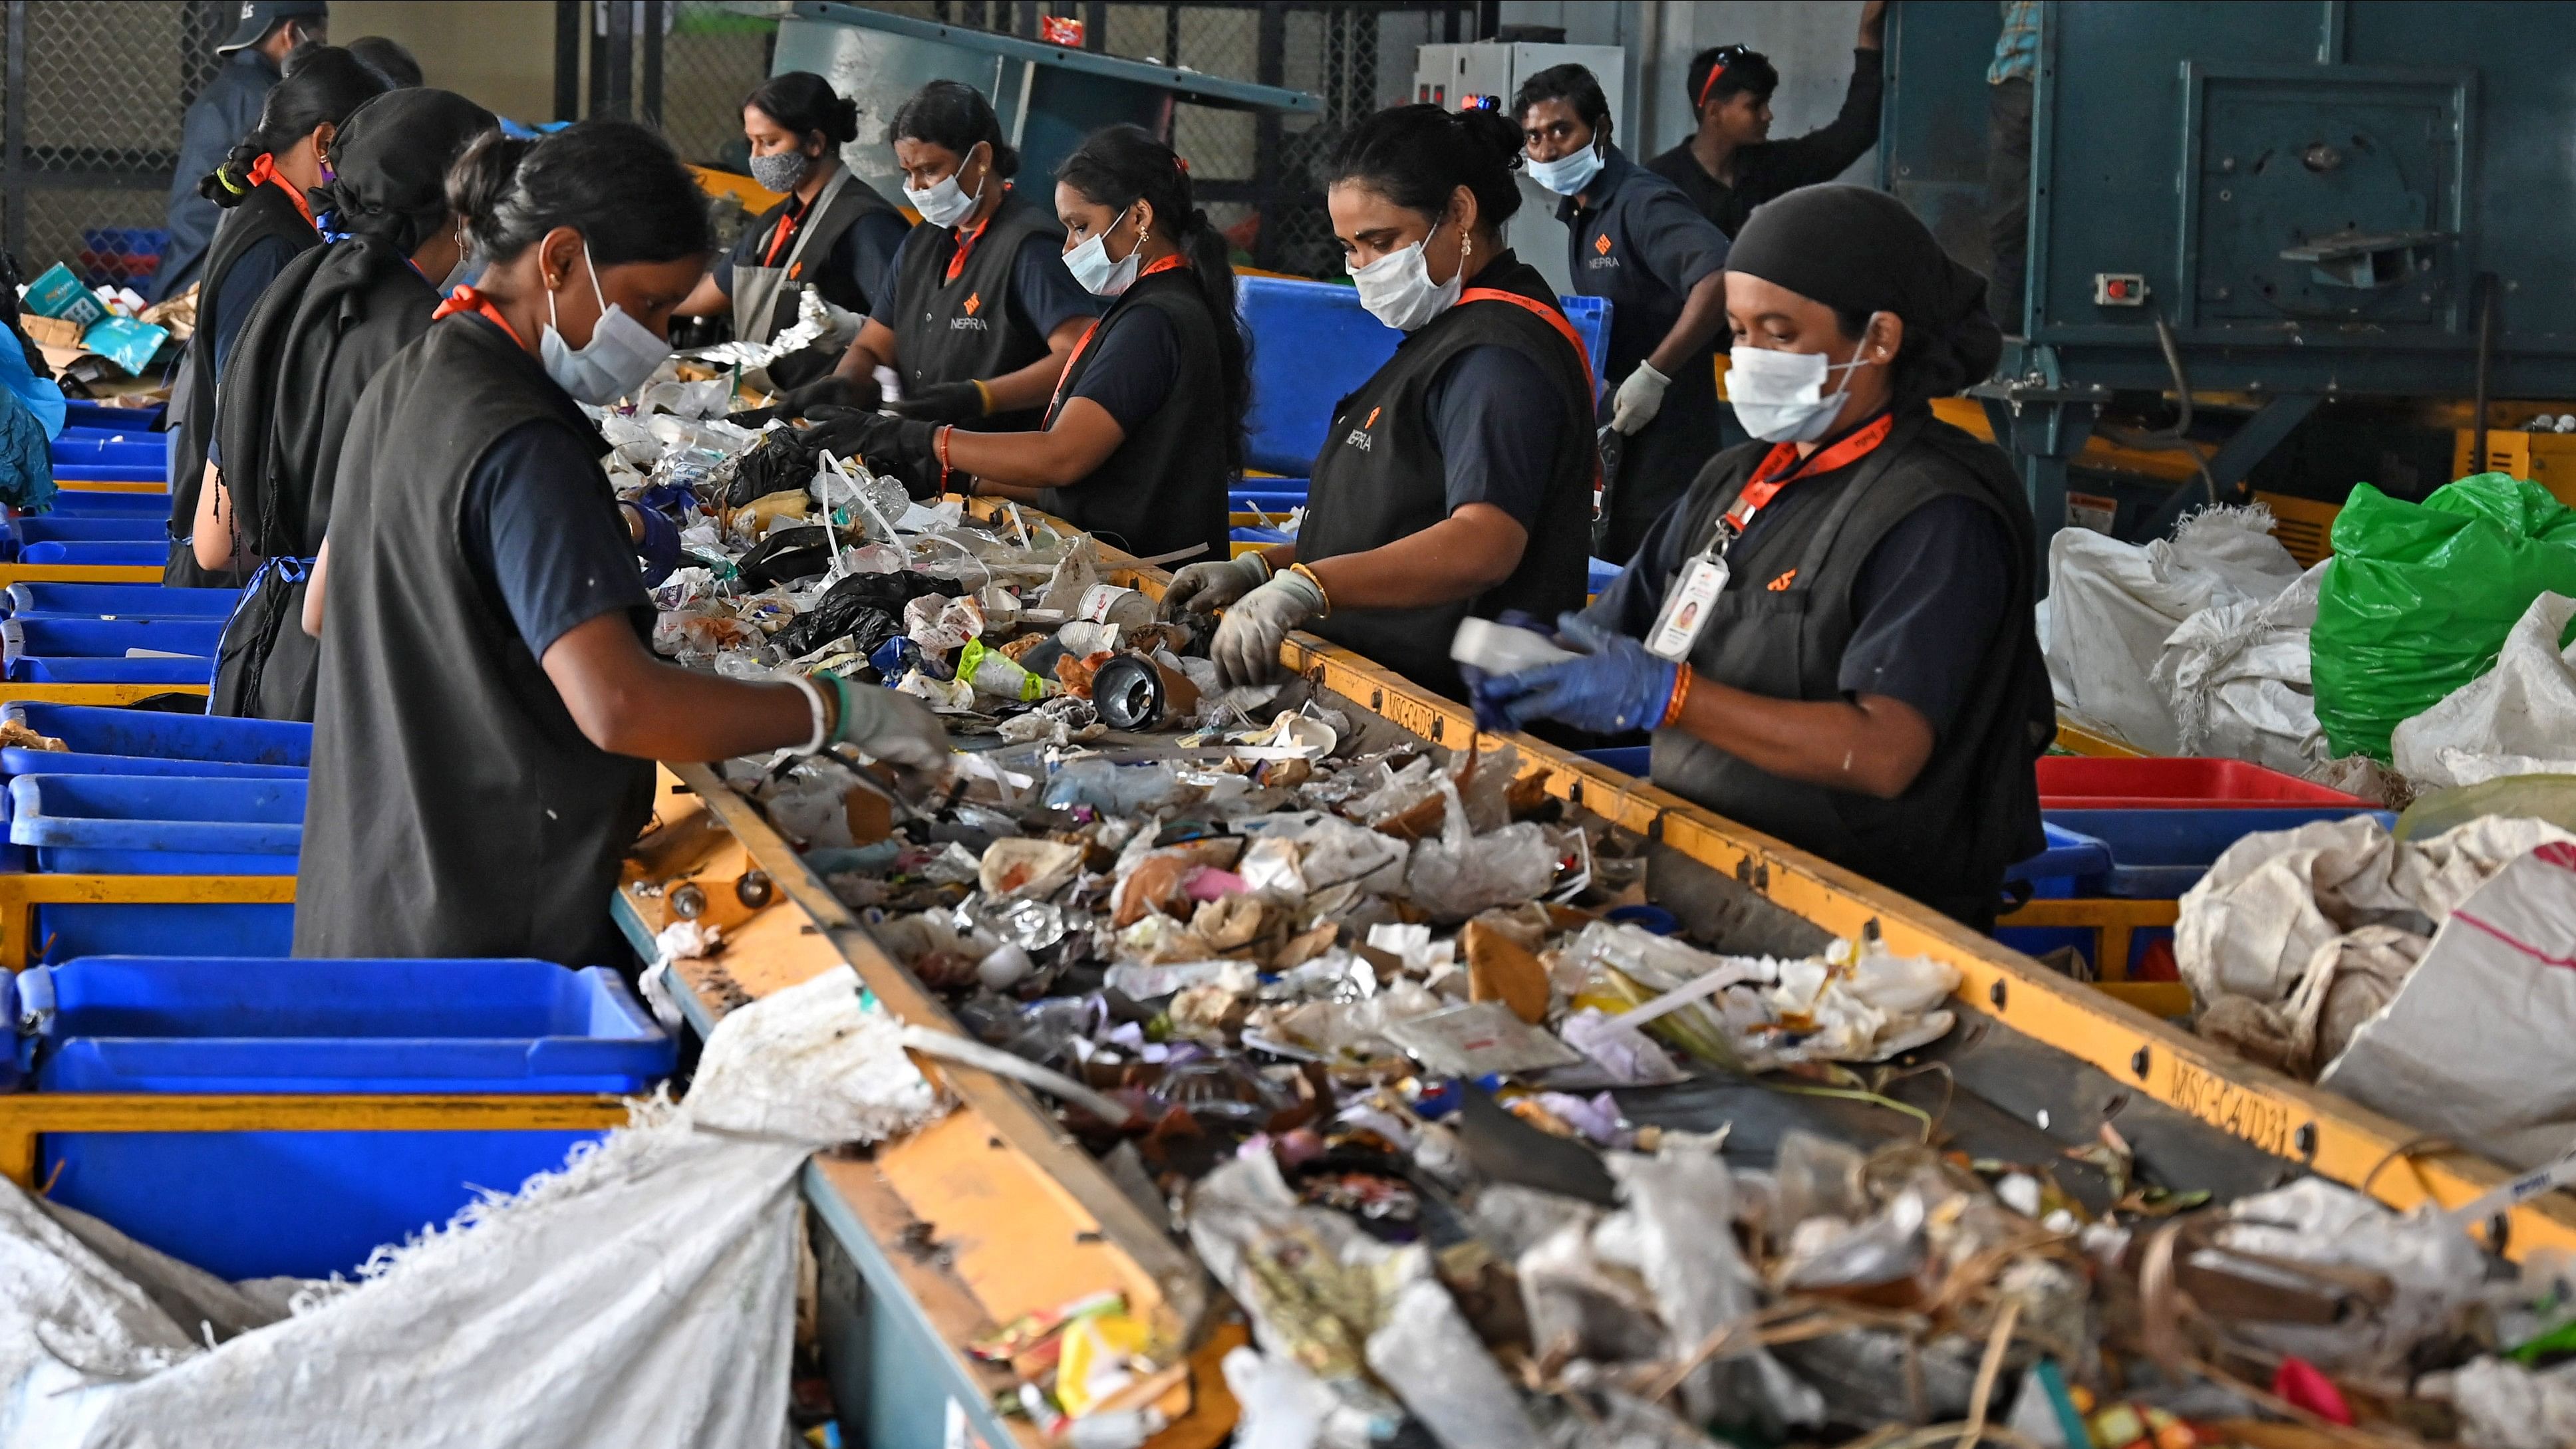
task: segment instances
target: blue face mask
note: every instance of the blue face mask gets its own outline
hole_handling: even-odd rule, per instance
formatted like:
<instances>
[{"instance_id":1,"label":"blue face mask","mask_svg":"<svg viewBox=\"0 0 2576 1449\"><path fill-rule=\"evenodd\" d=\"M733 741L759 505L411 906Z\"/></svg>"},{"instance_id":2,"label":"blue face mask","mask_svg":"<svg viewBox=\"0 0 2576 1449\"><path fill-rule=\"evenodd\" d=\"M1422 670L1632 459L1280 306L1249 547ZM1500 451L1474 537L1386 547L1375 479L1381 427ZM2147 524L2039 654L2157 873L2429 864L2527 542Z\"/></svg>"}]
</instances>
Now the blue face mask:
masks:
<instances>
[{"instance_id":1,"label":"blue face mask","mask_svg":"<svg viewBox=\"0 0 2576 1449\"><path fill-rule=\"evenodd\" d=\"M548 291L549 320L541 339L541 360L548 375L578 401L602 407L640 388L671 354L668 343L616 305L606 304L585 241L583 254L592 287L602 309L590 342L579 348L572 348L556 329L554 292Z\"/></svg>"},{"instance_id":2,"label":"blue face mask","mask_svg":"<svg viewBox=\"0 0 2576 1449\"><path fill-rule=\"evenodd\" d=\"M1555 161L1541 161L1524 156L1525 172L1540 185L1559 195L1572 196L1580 194L1605 166L1599 147L1596 143Z\"/></svg>"}]
</instances>

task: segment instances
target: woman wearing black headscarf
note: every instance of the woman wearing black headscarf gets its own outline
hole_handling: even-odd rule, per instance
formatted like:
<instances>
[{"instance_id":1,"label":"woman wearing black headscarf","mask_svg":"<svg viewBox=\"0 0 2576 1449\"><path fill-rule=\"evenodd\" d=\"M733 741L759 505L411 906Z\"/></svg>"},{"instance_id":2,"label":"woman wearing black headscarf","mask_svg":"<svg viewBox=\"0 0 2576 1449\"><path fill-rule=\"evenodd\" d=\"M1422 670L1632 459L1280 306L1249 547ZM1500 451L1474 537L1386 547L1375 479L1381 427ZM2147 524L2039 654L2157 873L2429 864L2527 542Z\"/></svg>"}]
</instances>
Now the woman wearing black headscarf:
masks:
<instances>
[{"instance_id":1,"label":"woman wearing black headscarf","mask_svg":"<svg viewBox=\"0 0 2576 1449\"><path fill-rule=\"evenodd\" d=\"M2032 762L2051 732L2053 711L2032 621L2035 557L2030 512L2005 454L1932 418L1927 401L1984 378L1998 361L2001 340L1984 307L1984 279L1952 262L1901 202L1862 187L1820 186L1794 191L1757 209L1735 241L1727 272L1731 400L1757 442L1718 454L1652 530L1619 579L1584 612L1560 617L1560 640L1577 658L1477 683L1479 711L1521 724L1548 718L1604 734L1652 729L1654 783L1980 927L1992 924L2004 867L2043 845Z\"/></svg>"},{"instance_id":2,"label":"woman wearing black headscarf","mask_svg":"<svg viewBox=\"0 0 2576 1449\"><path fill-rule=\"evenodd\" d=\"M214 475L200 497L192 539L195 561L211 575L252 580L222 640L210 713L311 721L320 646L299 628L305 576L325 534L343 437L357 399L385 362L428 329L441 283L461 259L460 228L443 190L448 167L473 139L499 124L491 112L451 91L414 88L390 92L357 108L339 129L329 151L333 179L313 191L318 221L341 240L295 257L253 307L231 349L215 413Z\"/></svg>"}]
</instances>

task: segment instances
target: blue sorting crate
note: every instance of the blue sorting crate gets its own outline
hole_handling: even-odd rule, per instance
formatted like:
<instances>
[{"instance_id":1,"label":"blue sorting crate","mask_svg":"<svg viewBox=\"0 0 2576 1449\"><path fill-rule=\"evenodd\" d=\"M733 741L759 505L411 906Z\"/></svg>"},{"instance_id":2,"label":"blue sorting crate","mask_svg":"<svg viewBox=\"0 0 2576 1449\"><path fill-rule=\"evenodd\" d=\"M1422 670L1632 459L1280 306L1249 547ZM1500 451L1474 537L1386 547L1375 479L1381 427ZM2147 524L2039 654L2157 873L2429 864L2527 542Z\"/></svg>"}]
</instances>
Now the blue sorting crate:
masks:
<instances>
[{"instance_id":1,"label":"blue sorting crate","mask_svg":"<svg viewBox=\"0 0 2576 1449\"><path fill-rule=\"evenodd\" d=\"M132 649L213 658L226 622L220 619L151 620L12 618L0 621L0 658L46 657L124 658Z\"/></svg>"},{"instance_id":2,"label":"blue sorting crate","mask_svg":"<svg viewBox=\"0 0 2576 1449\"><path fill-rule=\"evenodd\" d=\"M157 459L147 467L139 463L110 462L102 463L54 463L52 471L58 484L69 486L81 483L166 483L166 462ZM165 514L171 504L166 486L161 490L141 494L156 499Z\"/></svg>"},{"instance_id":3,"label":"blue sorting crate","mask_svg":"<svg viewBox=\"0 0 2576 1449\"><path fill-rule=\"evenodd\" d=\"M29 564L141 567L163 567L169 554L166 542L147 540L62 540L25 544L20 550L19 561Z\"/></svg>"},{"instance_id":4,"label":"blue sorting crate","mask_svg":"<svg viewBox=\"0 0 2576 1449\"><path fill-rule=\"evenodd\" d=\"M14 703L1 712L38 733L62 740L70 753L14 747L0 748L0 774L69 773L272 776L302 778L309 764L313 728L309 723L191 715L61 704Z\"/></svg>"},{"instance_id":5,"label":"blue sorting crate","mask_svg":"<svg viewBox=\"0 0 2576 1449\"><path fill-rule=\"evenodd\" d=\"M672 1070L677 1050L613 971L526 960L217 960L129 957L83 959L33 970L20 980L21 1013L41 1023L16 1054L40 1091L197 1094L438 1093L640 1093ZM51 1200L94 1214L142 1242L226 1278L349 1273L376 1248L448 1219L482 1190L513 1191L531 1174L560 1166L572 1145L601 1134L579 1131L49 1134L37 1178L52 1183Z\"/></svg>"},{"instance_id":6,"label":"blue sorting crate","mask_svg":"<svg viewBox=\"0 0 2576 1449\"><path fill-rule=\"evenodd\" d=\"M119 407L85 400L68 400L65 431L76 429L128 433L157 430L166 415L166 405L160 404L142 408Z\"/></svg>"},{"instance_id":7,"label":"blue sorting crate","mask_svg":"<svg viewBox=\"0 0 2576 1449\"><path fill-rule=\"evenodd\" d=\"M306 800L306 783L303 779L26 774L8 781L9 842L34 849L39 870L86 874L295 874Z\"/></svg>"},{"instance_id":8,"label":"blue sorting crate","mask_svg":"<svg viewBox=\"0 0 2576 1449\"><path fill-rule=\"evenodd\" d=\"M2033 898L2067 898L2075 896L2080 881L2102 877L2114 868L2115 860L2110 846L2102 840L2079 832L2051 819L2043 823L2047 846L2041 853L2009 866L2003 879L2007 886L2028 885Z\"/></svg>"},{"instance_id":9,"label":"blue sorting crate","mask_svg":"<svg viewBox=\"0 0 2576 1449\"><path fill-rule=\"evenodd\" d=\"M2099 878L2079 878L2071 894L2174 900L2190 890L2224 851L2246 835L2292 829L2314 822L2371 813L2393 828L2394 813L2342 807L2298 807L2274 809L2164 809L2048 811L2046 822L2106 845L2113 861Z\"/></svg>"},{"instance_id":10,"label":"blue sorting crate","mask_svg":"<svg viewBox=\"0 0 2576 1449\"><path fill-rule=\"evenodd\" d=\"M166 492L144 492L113 490L86 490L67 488L57 493L49 517L140 517L166 522L172 501ZM57 483L75 481L58 475Z\"/></svg>"},{"instance_id":11,"label":"blue sorting crate","mask_svg":"<svg viewBox=\"0 0 2576 1449\"><path fill-rule=\"evenodd\" d=\"M7 586L6 604L9 615L17 619L103 619L123 621L189 620L228 620L240 600L239 589L166 588L156 584L111 584L20 582Z\"/></svg>"},{"instance_id":12,"label":"blue sorting crate","mask_svg":"<svg viewBox=\"0 0 2576 1449\"><path fill-rule=\"evenodd\" d=\"M5 677L11 682L37 684L127 684L176 686L207 684L214 670L211 657L151 657L113 658L78 656L25 656L9 661Z\"/></svg>"},{"instance_id":13,"label":"blue sorting crate","mask_svg":"<svg viewBox=\"0 0 2576 1449\"><path fill-rule=\"evenodd\" d=\"M143 429L94 430L67 426L62 434L51 441L50 452L55 466L76 465L123 467L133 476L161 477L164 473L168 448L167 435Z\"/></svg>"},{"instance_id":14,"label":"blue sorting crate","mask_svg":"<svg viewBox=\"0 0 2576 1449\"><path fill-rule=\"evenodd\" d=\"M1650 773L1651 746L1632 746L1581 751L1582 757L1638 779L1647 779Z\"/></svg>"},{"instance_id":15,"label":"blue sorting crate","mask_svg":"<svg viewBox=\"0 0 2576 1449\"><path fill-rule=\"evenodd\" d=\"M164 520L157 516L140 514L132 516L43 515L0 520L0 550L14 556L17 550L28 545L55 542L135 542L152 544L157 550L166 550L166 529Z\"/></svg>"},{"instance_id":16,"label":"blue sorting crate","mask_svg":"<svg viewBox=\"0 0 2576 1449\"><path fill-rule=\"evenodd\" d=\"M1596 558L1587 558L1587 594L1596 596L1617 580L1623 566Z\"/></svg>"},{"instance_id":17,"label":"blue sorting crate","mask_svg":"<svg viewBox=\"0 0 2576 1449\"><path fill-rule=\"evenodd\" d=\"M293 950L293 907L291 903L53 903L34 906L30 926L30 964L58 962L84 956L141 954L236 958L286 956Z\"/></svg>"}]
</instances>

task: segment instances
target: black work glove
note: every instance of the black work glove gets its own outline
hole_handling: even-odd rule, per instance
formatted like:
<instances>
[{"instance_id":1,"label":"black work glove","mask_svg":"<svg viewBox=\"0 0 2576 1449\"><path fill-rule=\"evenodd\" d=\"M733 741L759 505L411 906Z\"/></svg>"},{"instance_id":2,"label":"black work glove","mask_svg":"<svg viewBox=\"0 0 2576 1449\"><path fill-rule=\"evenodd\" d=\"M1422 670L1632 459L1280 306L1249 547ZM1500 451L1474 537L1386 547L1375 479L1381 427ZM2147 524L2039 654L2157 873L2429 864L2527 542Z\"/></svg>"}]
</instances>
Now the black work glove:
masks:
<instances>
[{"instance_id":1,"label":"black work glove","mask_svg":"<svg viewBox=\"0 0 2576 1449\"><path fill-rule=\"evenodd\" d=\"M873 471L889 471L903 465L929 464L936 471L935 437L939 424L890 416L880 412L827 408L818 410L810 426L803 430L802 440L811 446L844 458L855 456L865 461Z\"/></svg>"},{"instance_id":2,"label":"black work glove","mask_svg":"<svg viewBox=\"0 0 2576 1449\"><path fill-rule=\"evenodd\" d=\"M978 419L987 415L987 392L974 381L959 381L932 385L891 405L893 411L905 418L937 423L953 423Z\"/></svg>"},{"instance_id":3,"label":"black work glove","mask_svg":"<svg viewBox=\"0 0 2576 1449\"><path fill-rule=\"evenodd\" d=\"M831 374L787 391L771 406L728 414L727 421L738 426L757 428L773 420L814 416L815 409L840 408L874 413L882 404L882 389L873 376L853 377Z\"/></svg>"}]
</instances>

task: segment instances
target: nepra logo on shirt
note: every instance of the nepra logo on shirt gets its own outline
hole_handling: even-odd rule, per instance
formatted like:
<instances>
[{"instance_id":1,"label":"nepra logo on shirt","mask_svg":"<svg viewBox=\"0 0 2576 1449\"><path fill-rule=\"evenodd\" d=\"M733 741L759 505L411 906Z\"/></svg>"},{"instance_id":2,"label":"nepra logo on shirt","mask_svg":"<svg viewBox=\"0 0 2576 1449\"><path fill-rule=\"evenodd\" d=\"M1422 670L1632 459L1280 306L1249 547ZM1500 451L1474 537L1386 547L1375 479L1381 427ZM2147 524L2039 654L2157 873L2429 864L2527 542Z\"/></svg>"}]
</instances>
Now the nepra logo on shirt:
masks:
<instances>
[{"instance_id":1,"label":"nepra logo on shirt","mask_svg":"<svg viewBox=\"0 0 2576 1449\"><path fill-rule=\"evenodd\" d=\"M1358 428L1352 430L1345 439L1345 445L1364 451L1371 450L1372 441L1368 429L1372 427L1382 412L1382 405L1373 408L1368 416Z\"/></svg>"},{"instance_id":2,"label":"nepra logo on shirt","mask_svg":"<svg viewBox=\"0 0 2576 1449\"><path fill-rule=\"evenodd\" d=\"M962 306L963 315L952 318L950 323L952 330L971 330L984 331L989 330L984 320L976 315L980 306L980 293L971 293Z\"/></svg>"},{"instance_id":3,"label":"nepra logo on shirt","mask_svg":"<svg viewBox=\"0 0 2576 1449\"><path fill-rule=\"evenodd\" d=\"M1588 269L1616 268L1620 265L1618 259L1612 255L1613 241L1606 231L1596 237L1593 248L1597 255L1585 263Z\"/></svg>"}]
</instances>

